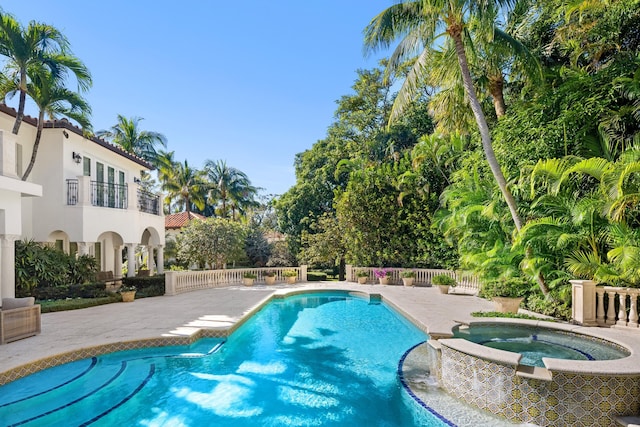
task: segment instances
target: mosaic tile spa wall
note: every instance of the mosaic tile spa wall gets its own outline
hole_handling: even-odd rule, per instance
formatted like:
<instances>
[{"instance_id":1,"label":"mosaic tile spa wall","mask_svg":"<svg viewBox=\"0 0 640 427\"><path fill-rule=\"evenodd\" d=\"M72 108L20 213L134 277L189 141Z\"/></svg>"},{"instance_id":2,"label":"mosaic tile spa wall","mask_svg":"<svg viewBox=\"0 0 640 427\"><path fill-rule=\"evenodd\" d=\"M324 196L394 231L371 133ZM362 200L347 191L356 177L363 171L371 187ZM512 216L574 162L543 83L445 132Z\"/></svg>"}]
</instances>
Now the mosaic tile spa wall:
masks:
<instances>
[{"instance_id":1,"label":"mosaic tile spa wall","mask_svg":"<svg viewBox=\"0 0 640 427\"><path fill-rule=\"evenodd\" d=\"M440 384L448 393L473 405L517 422L532 423L542 426L566 426L587 427L598 426L609 427L616 424L614 416L639 414L640 405L640 377L573 374L554 371L551 381L516 376L515 367L484 360L442 345L440 362L441 366Z\"/></svg>"}]
</instances>

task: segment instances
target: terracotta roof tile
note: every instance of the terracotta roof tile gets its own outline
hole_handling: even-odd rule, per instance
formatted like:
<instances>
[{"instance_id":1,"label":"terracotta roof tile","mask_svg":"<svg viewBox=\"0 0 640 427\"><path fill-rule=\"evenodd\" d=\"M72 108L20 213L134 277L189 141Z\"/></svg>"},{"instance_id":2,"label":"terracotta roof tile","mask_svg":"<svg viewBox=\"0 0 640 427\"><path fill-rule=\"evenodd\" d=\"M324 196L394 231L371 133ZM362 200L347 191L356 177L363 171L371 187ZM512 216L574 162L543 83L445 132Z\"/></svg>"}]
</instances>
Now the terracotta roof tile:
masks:
<instances>
[{"instance_id":1,"label":"terracotta roof tile","mask_svg":"<svg viewBox=\"0 0 640 427\"><path fill-rule=\"evenodd\" d=\"M183 227L188 221L188 219L197 219L202 220L206 219L206 217L197 213L189 212L189 217L187 217L187 212L180 212L182 213L173 214L165 216L165 229L179 229Z\"/></svg>"}]
</instances>

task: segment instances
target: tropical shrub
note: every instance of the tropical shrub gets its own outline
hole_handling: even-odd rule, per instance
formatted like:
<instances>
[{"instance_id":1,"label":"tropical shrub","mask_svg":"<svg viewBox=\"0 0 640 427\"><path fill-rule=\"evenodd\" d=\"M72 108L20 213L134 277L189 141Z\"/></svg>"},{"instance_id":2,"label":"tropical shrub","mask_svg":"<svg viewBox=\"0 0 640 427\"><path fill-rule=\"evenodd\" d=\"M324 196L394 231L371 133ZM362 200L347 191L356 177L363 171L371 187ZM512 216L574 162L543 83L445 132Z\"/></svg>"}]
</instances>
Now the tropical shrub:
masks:
<instances>
[{"instance_id":1,"label":"tropical shrub","mask_svg":"<svg viewBox=\"0 0 640 427\"><path fill-rule=\"evenodd\" d=\"M441 274L442 275L437 275L433 277L431 281L433 285L440 286L450 286L455 287L457 283L455 279L449 275Z\"/></svg>"},{"instance_id":2,"label":"tropical shrub","mask_svg":"<svg viewBox=\"0 0 640 427\"><path fill-rule=\"evenodd\" d=\"M521 278L510 278L506 279L498 280L482 284L480 292L480 296L484 298L503 297L509 297L513 298L524 297L531 288L531 284Z\"/></svg>"}]
</instances>

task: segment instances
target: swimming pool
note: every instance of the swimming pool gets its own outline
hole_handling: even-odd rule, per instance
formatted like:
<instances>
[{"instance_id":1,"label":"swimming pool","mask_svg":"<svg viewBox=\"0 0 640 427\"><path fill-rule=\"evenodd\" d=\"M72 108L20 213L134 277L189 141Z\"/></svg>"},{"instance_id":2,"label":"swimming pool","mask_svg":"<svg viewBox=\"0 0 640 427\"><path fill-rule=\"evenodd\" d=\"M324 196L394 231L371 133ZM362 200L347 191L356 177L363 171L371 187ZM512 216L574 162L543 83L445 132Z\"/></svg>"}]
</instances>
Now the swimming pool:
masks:
<instances>
[{"instance_id":1,"label":"swimming pool","mask_svg":"<svg viewBox=\"0 0 640 427\"><path fill-rule=\"evenodd\" d=\"M239 426L315 426L328 425L407 426L418 425L440 426L448 424L428 411L417 412L410 408L397 375L398 361L408 349L427 339L426 335L378 300L356 297L345 292L300 295L272 301L244 324L225 341L221 339L202 339L188 347L165 347L115 353L52 368L0 387L0 420L7 425L97 425L183 426L210 425Z\"/></svg>"},{"instance_id":2,"label":"swimming pool","mask_svg":"<svg viewBox=\"0 0 640 427\"><path fill-rule=\"evenodd\" d=\"M520 365L544 367L543 358L550 358L574 360L610 360L622 358L629 356L629 352L611 343L570 332L541 327L500 323L501 324L485 324L480 323L469 326L459 326L454 329L454 338L462 338L484 346L521 354Z\"/></svg>"}]
</instances>

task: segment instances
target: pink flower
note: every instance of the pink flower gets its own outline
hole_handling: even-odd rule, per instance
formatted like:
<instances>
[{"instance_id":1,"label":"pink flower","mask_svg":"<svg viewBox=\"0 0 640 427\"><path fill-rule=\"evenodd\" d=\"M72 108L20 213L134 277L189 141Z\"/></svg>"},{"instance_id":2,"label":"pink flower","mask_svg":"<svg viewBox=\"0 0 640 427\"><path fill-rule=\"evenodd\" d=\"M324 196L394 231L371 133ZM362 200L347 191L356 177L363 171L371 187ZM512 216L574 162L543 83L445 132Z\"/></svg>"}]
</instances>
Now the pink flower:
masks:
<instances>
[{"instance_id":1,"label":"pink flower","mask_svg":"<svg viewBox=\"0 0 640 427\"><path fill-rule=\"evenodd\" d=\"M384 278L391 275L392 269L383 268L381 269L374 269L374 276L379 279L382 278Z\"/></svg>"}]
</instances>

